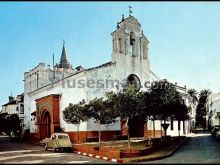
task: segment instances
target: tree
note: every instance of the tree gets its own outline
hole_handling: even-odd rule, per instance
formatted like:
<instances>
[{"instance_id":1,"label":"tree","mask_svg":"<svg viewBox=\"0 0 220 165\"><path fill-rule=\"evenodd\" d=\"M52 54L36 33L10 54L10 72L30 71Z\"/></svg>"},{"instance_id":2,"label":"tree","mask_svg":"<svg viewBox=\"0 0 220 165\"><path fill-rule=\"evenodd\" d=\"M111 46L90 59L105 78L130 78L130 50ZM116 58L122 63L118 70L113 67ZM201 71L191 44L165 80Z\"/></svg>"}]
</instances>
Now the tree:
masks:
<instances>
[{"instance_id":1,"label":"tree","mask_svg":"<svg viewBox=\"0 0 220 165\"><path fill-rule=\"evenodd\" d=\"M5 113L1 113L0 116L0 133L1 131L5 132L10 135L10 133L11 131L16 132L18 131L21 132L21 122L19 118L18 114L11 114Z\"/></svg>"},{"instance_id":2,"label":"tree","mask_svg":"<svg viewBox=\"0 0 220 165\"><path fill-rule=\"evenodd\" d=\"M199 99L198 104L196 110L196 123L197 127L199 125L203 125L204 128L205 126L205 125L203 117L204 116L206 115L206 105L207 99L209 95L210 93L211 95L211 91L207 89L203 90L201 90L199 95Z\"/></svg>"},{"instance_id":3,"label":"tree","mask_svg":"<svg viewBox=\"0 0 220 165\"><path fill-rule=\"evenodd\" d=\"M188 113L188 109L184 101L178 101L174 103L173 108L174 112L173 114L173 118L178 121L178 125L179 137L180 135L180 122L183 121L183 130L184 128L184 121L188 119L189 118Z\"/></svg>"},{"instance_id":4,"label":"tree","mask_svg":"<svg viewBox=\"0 0 220 165\"><path fill-rule=\"evenodd\" d=\"M187 92L191 98L191 104L195 104L194 105L198 102L197 94L197 91L195 89L191 88L192 89L188 89Z\"/></svg>"},{"instance_id":5,"label":"tree","mask_svg":"<svg viewBox=\"0 0 220 165\"><path fill-rule=\"evenodd\" d=\"M152 85L150 89L150 93L152 104L151 102L152 107L151 112L151 116L153 116L153 121L155 121L155 119L160 119L158 120L164 121L163 126L164 126L165 136L166 136L166 127L168 126L166 123L167 120L172 119L175 113L175 110L174 105L181 100L181 97L175 86L170 83L166 80L161 80L159 81L155 81L153 87ZM154 136L155 138L155 134L154 132Z\"/></svg>"},{"instance_id":6,"label":"tree","mask_svg":"<svg viewBox=\"0 0 220 165\"><path fill-rule=\"evenodd\" d=\"M66 123L77 125L77 134L78 138L77 142L79 143L79 126L82 120L83 121L87 120L86 110L84 106L85 103L84 102L80 102L82 103L74 104L74 106L71 102L69 105L69 106L66 107L63 112L63 117L64 121L68 122Z\"/></svg>"},{"instance_id":7,"label":"tree","mask_svg":"<svg viewBox=\"0 0 220 165\"><path fill-rule=\"evenodd\" d=\"M106 99L108 100L103 101L103 98L95 98L91 100L90 100L87 106L89 107L86 109L90 111L87 114L87 118L94 119L99 125L99 149L101 146L101 124L108 125L117 121L116 118L117 116L113 108L112 109L112 104L110 100ZM110 95L107 96L110 97Z\"/></svg>"},{"instance_id":8,"label":"tree","mask_svg":"<svg viewBox=\"0 0 220 165\"><path fill-rule=\"evenodd\" d=\"M143 116L146 117L147 121L148 119L151 120L152 120L153 124L153 135L155 139L155 119L156 121L159 117L158 106L156 105L158 105L156 101L155 95L153 95L153 94L149 92L145 92L144 95L143 99L144 99L143 101L145 105L144 107L145 109L146 114Z\"/></svg>"},{"instance_id":9,"label":"tree","mask_svg":"<svg viewBox=\"0 0 220 165\"><path fill-rule=\"evenodd\" d=\"M140 108L142 103L141 98L143 98L143 93L138 92L138 89L134 87L131 85L126 88L122 90L121 90L117 93L112 94L112 106L114 110L115 108L115 112L118 112L118 116L122 119L126 118L126 123L128 139L128 147L130 150L130 141L129 124L129 120L132 119L140 117L141 118L144 111Z\"/></svg>"},{"instance_id":10,"label":"tree","mask_svg":"<svg viewBox=\"0 0 220 165\"><path fill-rule=\"evenodd\" d=\"M9 124L10 130L13 130L14 132L19 131L21 131L21 127L20 122L21 124L18 114L10 114L9 117Z\"/></svg>"},{"instance_id":11,"label":"tree","mask_svg":"<svg viewBox=\"0 0 220 165\"><path fill-rule=\"evenodd\" d=\"M8 115L9 117L8 113L0 113L0 132L3 132L8 133L10 131L8 127L8 122L9 124L8 119Z\"/></svg>"}]
</instances>

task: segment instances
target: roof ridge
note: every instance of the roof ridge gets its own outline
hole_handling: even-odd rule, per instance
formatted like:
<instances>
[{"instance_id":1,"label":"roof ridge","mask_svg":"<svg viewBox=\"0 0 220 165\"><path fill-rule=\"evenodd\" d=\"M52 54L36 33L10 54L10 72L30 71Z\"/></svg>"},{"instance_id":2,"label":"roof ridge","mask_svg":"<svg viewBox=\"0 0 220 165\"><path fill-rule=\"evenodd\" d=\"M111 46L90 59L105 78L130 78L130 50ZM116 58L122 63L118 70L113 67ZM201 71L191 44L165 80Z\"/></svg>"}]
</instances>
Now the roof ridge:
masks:
<instances>
[{"instance_id":1,"label":"roof ridge","mask_svg":"<svg viewBox=\"0 0 220 165\"><path fill-rule=\"evenodd\" d=\"M85 71L89 71L95 69L106 66L117 63L115 62L112 63L112 61L108 62L107 62L98 66L89 68L87 69L85 69Z\"/></svg>"}]
</instances>

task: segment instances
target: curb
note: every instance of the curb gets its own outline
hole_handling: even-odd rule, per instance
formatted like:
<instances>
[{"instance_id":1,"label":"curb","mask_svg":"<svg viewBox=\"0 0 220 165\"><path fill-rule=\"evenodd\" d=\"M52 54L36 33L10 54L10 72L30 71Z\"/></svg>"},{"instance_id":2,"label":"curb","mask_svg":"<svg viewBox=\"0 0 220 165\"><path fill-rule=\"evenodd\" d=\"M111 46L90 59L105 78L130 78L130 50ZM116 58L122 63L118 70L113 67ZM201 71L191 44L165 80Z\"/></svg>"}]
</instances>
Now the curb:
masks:
<instances>
[{"instance_id":1,"label":"curb","mask_svg":"<svg viewBox=\"0 0 220 165\"><path fill-rule=\"evenodd\" d=\"M87 156L100 159L113 162L119 163L123 163L123 160L121 159L108 158L108 157L96 155L94 154L90 154L77 151L73 151L73 153L85 156Z\"/></svg>"},{"instance_id":2,"label":"curb","mask_svg":"<svg viewBox=\"0 0 220 165\"><path fill-rule=\"evenodd\" d=\"M171 156L180 148L191 138L186 138L178 147L169 152L169 153L159 157L149 158L144 159L143 157L143 159L135 160L131 160L125 163L133 163L147 161L160 160Z\"/></svg>"},{"instance_id":3,"label":"curb","mask_svg":"<svg viewBox=\"0 0 220 165\"><path fill-rule=\"evenodd\" d=\"M189 140L191 139L191 137L187 137L179 146L169 152L169 153L162 156L151 158L142 159L136 160L132 160L128 161L121 159L110 158L103 156L101 156L93 154L85 153L78 151L73 151L73 153L85 156L96 158L104 160L113 162L118 163L133 163L147 161L160 160L171 156ZM42 144L36 143L32 143L31 144L40 146L44 146Z\"/></svg>"}]
</instances>

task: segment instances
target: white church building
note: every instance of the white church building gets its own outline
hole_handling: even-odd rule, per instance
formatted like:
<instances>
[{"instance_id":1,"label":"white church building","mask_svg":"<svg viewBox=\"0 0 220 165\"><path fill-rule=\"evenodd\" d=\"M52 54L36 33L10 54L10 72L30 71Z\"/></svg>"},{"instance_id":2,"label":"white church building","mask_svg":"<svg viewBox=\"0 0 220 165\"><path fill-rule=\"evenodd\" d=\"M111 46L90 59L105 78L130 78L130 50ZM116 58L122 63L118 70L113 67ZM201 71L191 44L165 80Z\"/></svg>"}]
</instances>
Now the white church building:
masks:
<instances>
[{"instance_id":1,"label":"white church building","mask_svg":"<svg viewBox=\"0 0 220 165\"><path fill-rule=\"evenodd\" d=\"M151 71L149 61L148 47L149 41L141 29L141 25L136 18L130 15L126 18L122 17L114 32L111 33L112 37L112 51L111 60L108 62L92 68L86 69L80 66L75 68L73 68L68 62L64 44L61 56L60 63L50 68L41 63L31 70L24 73L24 104L25 112L24 117L25 129L30 129L30 134L32 138L41 139L50 136L51 133L61 131L65 132L69 134L73 142L76 141L77 126L72 124L68 124L63 120L62 111L71 103L78 103L83 100L87 102L96 97L104 97L106 92L111 91L115 92L119 90L128 82L132 82L134 81L142 85L142 90L147 90L145 83L159 80L159 78ZM115 135L122 135L124 128L123 122L119 121L107 127L103 124L101 128L103 139L111 139ZM79 127L80 138L81 140L85 137L96 136L98 132L98 125L91 120L90 121L82 122ZM134 136L146 136L148 133L147 124L140 126L138 124L134 126ZM158 127L159 131L162 127Z\"/></svg>"}]
</instances>

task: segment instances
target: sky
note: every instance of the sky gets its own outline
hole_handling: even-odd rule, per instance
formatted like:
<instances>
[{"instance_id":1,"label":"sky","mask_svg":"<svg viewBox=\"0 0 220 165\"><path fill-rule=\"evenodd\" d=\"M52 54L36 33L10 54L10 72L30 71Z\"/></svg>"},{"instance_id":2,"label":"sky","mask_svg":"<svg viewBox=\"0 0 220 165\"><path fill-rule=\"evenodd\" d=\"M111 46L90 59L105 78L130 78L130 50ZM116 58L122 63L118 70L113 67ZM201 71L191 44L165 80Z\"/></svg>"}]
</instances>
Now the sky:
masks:
<instances>
[{"instance_id":1,"label":"sky","mask_svg":"<svg viewBox=\"0 0 220 165\"><path fill-rule=\"evenodd\" d=\"M117 22L121 20L122 14L128 16L128 6L132 6L133 15L140 23L145 34L149 41L149 57L151 70L162 79L166 78L170 82L176 82L181 86L185 85L189 88L194 88L198 91L205 89L209 89L213 92L220 92L220 2L135 2L129 1L127 2L0 2L0 73L1 77L0 86L0 105L7 103L9 94L15 96L22 93L24 89L23 86L24 72L29 71L41 62L52 66L53 52L55 56L55 62L59 62L62 50L63 40L65 40L65 45L68 61L75 67L80 65L86 68L92 67L111 61L112 39L110 33L116 29Z\"/></svg>"}]
</instances>

